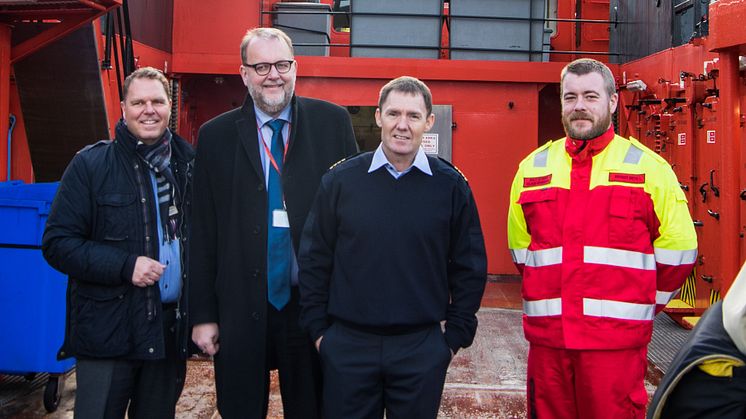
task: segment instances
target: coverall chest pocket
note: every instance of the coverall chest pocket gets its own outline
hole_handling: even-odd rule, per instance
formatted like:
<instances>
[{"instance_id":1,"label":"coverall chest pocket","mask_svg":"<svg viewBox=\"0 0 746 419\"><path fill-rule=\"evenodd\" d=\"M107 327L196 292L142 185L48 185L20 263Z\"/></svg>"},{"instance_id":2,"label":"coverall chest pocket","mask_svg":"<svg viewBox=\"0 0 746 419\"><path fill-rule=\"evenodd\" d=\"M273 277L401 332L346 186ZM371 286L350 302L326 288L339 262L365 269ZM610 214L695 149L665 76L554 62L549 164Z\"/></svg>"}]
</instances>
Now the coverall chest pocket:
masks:
<instances>
[{"instance_id":1,"label":"coverall chest pocket","mask_svg":"<svg viewBox=\"0 0 746 419\"><path fill-rule=\"evenodd\" d=\"M612 191L609 204L608 235L610 245L615 246L629 245L638 239L643 231L644 224L641 219L640 197L633 188L617 188Z\"/></svg>"},{"instance_id":2,"label":"coverall chest pocket","mask_svg":"<svg viewBox=\"0 0 746 419\"><path fill-rule=\"evenodd\" d=\"M562 236L563 214L558 205L558 192L556 188L522 191L518 202L522 207L527 226L528 233L531 235L532 242L543 247L555 247L561 243Z\"/></svg>"},{"instance_id":3,"label":"coverall chest pocket","mask_svg":"<svg viewBox=\"0 0 746 419\"><path fill-rule=\"evenodd\" d=\"M129 232L137 221L136 213L137 209L136 202L137 194L127 193L107 193L98 196L96 200L97 204L98 228L101 239L105 241L119 242L126 241L129 237Z\"/></svg>"}]
</instances>

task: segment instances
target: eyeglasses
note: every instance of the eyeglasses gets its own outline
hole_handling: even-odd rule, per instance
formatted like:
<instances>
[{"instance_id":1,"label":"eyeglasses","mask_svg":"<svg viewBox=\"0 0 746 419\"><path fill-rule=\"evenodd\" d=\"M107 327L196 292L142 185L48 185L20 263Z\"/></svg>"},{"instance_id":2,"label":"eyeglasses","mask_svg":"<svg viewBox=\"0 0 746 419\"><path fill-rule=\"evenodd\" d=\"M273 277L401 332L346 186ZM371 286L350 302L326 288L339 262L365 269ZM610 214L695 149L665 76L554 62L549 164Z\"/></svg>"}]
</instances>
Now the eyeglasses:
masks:
<instances>
[{"instance_id":1,"label":"eyeglasses","mask_svg":"<svg viewBox=\"0 0 746 419\"><path fill-rule=\"evenodd\" d=\"M266 75L270 73L272 67L274 66L278 73L283 74L289 72L292 67L294 60L282 60L272 63L268 63L264 62L255 64L251 64L243 63L244 66L253 68L257 75L262 76Z\"/></svg>"}]
</instances>

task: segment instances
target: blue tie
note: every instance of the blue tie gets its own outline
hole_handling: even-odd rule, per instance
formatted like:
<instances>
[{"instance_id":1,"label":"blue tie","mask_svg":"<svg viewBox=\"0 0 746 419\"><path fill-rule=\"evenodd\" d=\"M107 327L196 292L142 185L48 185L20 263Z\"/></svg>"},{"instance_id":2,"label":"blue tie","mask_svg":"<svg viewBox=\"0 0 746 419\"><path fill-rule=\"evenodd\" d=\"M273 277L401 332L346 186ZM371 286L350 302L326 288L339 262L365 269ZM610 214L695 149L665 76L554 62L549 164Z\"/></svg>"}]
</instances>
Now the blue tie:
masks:
<instances>
[{"instance_id":1,"label":"blue tie","mask_svg":"<svg viewBox=\"0 0 746 419\"><path fill-rule=\"evenodd\" d=\"M268 220L267 263L268 293L268 300L276 309L280 310L286 305L290 298L290 258L292 257L291 248L290 230L286 227L273 227L274 210L284 210L282 186L279 174L270 161L268 185ZM282 129L285 121L276 119L268 123L273 133L271 143L271 153L280 171L282 171L284 148Z\"/></svg>"}]
</instances>

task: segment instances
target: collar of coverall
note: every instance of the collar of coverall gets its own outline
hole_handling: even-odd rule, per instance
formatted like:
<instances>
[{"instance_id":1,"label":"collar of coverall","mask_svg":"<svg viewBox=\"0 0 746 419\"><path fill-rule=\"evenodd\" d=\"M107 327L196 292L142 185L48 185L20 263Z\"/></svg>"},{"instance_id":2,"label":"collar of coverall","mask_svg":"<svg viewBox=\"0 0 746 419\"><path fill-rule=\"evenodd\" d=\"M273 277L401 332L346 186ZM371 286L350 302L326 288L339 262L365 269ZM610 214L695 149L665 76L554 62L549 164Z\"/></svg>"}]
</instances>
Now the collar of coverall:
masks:
<instances>
[{"instance_id":1,"label":"collar of coverall","mask_svg":"<svg viewBox=\"0 0 746 419\"><path fill-rule=\"evenodd\" d=\"M582 148L585 141L567 137L567 141L565 143L566 150L573 160L582 161L589 157L593 157L604 149L614 137L614 130L612 124L607 131L603 134L587 141L585 148Z\"/></svg>"}]
</instances>

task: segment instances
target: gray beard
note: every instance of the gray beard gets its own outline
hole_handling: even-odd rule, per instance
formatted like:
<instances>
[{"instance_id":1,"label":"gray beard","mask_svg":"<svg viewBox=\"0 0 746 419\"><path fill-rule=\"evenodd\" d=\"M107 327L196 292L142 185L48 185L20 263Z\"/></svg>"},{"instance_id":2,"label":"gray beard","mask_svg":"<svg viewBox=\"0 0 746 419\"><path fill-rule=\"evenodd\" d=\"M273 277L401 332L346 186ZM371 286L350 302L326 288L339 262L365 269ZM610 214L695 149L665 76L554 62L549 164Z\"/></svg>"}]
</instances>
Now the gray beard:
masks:
<instances>
[{"instance_id":1,"label":"gray beard","mask_svg":"<svg viewBox=\"0 0 746 419\"><path fill-rule=\"evenodd\" d=\"M283 97L275 103L273 102L268 102L263 95L257 92L253 88L249 88L249 92L256 106L261 110L269 115L276 115L284 109L290 101L292 97L292 92L284 92Z\"/></svg>"}]
</instances>

